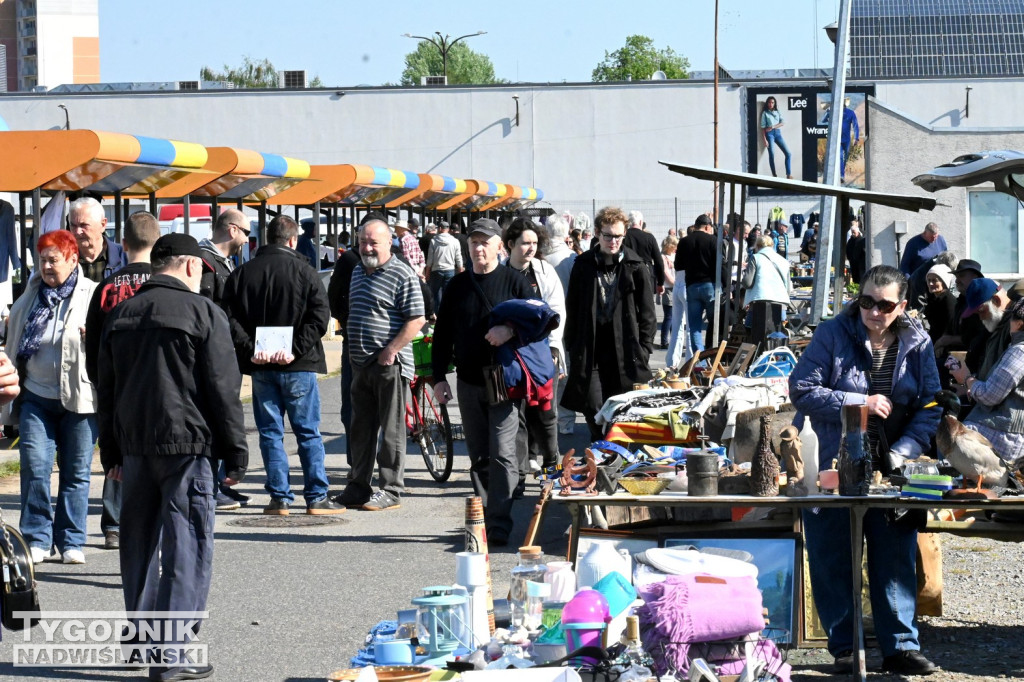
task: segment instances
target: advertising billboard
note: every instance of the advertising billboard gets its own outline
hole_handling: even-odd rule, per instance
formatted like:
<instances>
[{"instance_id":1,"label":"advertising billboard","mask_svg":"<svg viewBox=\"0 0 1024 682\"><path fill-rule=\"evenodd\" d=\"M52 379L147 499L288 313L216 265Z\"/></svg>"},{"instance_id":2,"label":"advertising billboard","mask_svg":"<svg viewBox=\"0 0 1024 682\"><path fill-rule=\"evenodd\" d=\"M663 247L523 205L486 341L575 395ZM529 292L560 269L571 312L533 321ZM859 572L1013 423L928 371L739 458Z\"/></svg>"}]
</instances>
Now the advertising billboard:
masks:
<instances>
[{"instance_id":1,"label":"advertising billboard","mask_svg":"<svg viewBox=\"0 0 1024 682\"><path fill-rule=\"evenodd\" d=\"M746 103L747 172L820 183L824 173L824 158L829 122L832 115L831 93L829 89L800 86L790 87L781 86L773 88L748 88ZM841 181L844 186L864 189L868 132L866 96L875 92L873 86L847 88L842 114L841 143ZM750 194L761 195L786 193L779 190L751 188Z\"/></svg>"}]
</instances>

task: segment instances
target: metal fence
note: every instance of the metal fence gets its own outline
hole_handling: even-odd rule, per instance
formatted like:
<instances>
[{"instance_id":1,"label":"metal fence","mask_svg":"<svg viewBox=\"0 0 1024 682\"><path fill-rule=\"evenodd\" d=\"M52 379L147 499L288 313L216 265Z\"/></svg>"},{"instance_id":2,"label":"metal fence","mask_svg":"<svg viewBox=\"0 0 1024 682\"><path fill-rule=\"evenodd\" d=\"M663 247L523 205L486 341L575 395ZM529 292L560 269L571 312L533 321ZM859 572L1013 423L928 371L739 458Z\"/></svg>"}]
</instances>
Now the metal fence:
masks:
<instances>
[{"instance_id":1,"label":"metal fence","mask_svg":"<svg viewBox=\"0 0 1024 682\"><path fill-rule=\"evenodd\" d=\"M660 241L667 235L669 229L674 227L679 231L692 225L697 216L712 209L712 202L708 200L683 199L677 197L664 199L618 199L550 200L551 207L558 213L567 211L575 215L584 211L592 220L597 211L606 206L618 206L625 211L638 210L642 212L649 231ZM747 197L745 217L752 224L766 222L769 211L776 206L782 207L786 216L796 213L806 216L820 208L819 198L811 197ZM728 211L729 197L727 192L724 210ZM736 211L740 212L738 194Z\"/></svg>"}]
</instances>

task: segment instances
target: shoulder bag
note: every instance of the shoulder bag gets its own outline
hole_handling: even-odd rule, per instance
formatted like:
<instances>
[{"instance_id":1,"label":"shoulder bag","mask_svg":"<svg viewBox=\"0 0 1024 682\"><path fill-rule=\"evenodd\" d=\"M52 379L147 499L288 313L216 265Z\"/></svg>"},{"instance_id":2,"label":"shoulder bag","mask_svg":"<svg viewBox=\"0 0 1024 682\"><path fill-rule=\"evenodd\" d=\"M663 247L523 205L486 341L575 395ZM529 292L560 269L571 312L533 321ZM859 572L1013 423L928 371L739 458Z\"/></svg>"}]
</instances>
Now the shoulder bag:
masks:
<instances>
[{"instance_id":1,"label":"shoulder bag","mask_svg":"<svg viewBox=\"0 0 1024 682\"><path fill-rule=\"evenodd\" d=\"M9 630L21 630L35 626L39 621L41 612L34 572L34 566L29 548L20 532L6 523L0 509L0 525L3 535L0 545L0 564L3 580L2 587L0 615L0 623Z\"/></svg>"}]
</instances>

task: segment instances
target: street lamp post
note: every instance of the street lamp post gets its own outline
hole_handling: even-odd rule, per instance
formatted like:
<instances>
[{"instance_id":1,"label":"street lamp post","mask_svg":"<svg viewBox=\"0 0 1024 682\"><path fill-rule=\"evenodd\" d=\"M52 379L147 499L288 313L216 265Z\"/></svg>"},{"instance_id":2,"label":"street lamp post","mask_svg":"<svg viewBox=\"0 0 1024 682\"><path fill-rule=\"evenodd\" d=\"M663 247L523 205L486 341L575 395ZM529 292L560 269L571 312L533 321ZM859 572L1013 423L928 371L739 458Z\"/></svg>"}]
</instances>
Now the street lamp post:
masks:
<instances>
[{"instance_id":1,"label":"street lamp post","mask_svg":"<svg viewBox=\"0 0 1024 682\"><path fill-rule=\"evenodd\" d=\"M444 83L447 85L447 54L455 44L467 38L486 34L485 30L460 36L452 40L448 34L443 35L439 32L435 31L436 39L431 37L414 35L407 33L403 34L404 37L428 41L438 49L442 58Z\"/></svg>"}]
</instances>

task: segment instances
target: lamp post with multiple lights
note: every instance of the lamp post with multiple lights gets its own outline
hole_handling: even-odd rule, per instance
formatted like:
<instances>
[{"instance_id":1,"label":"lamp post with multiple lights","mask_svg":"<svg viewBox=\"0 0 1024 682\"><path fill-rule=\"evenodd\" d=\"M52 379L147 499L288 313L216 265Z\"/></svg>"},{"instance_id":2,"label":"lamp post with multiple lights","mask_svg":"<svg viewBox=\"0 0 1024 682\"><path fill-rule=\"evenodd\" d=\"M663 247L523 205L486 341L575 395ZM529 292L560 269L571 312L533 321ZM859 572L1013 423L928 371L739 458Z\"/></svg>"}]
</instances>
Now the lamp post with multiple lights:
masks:
<instances>
[{"instance_id":1,"label":"lamp post with multiple lights","mask_svg":"<svg viewBox=\"0 0 1024 682\"><path fill-rule=\"evenodd\" d=\"M443 35L439 32L435 31L436 38L431 37L414 35L407 33L403 34L403 37L428 41L438 49L441 55L442 59L444 83L447 85L447 57L448 53L454 45L467 38L484 35L486 31L479 31L452 39L448 34Z\"/></svg>"}]
</instances>

